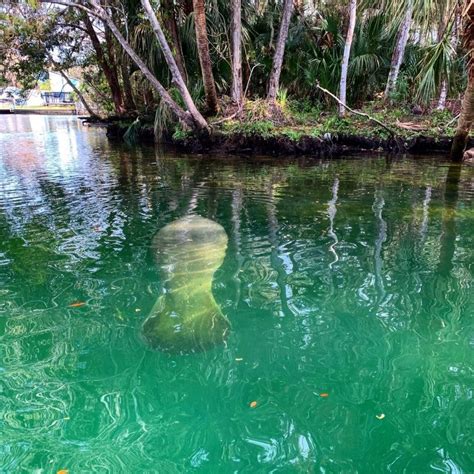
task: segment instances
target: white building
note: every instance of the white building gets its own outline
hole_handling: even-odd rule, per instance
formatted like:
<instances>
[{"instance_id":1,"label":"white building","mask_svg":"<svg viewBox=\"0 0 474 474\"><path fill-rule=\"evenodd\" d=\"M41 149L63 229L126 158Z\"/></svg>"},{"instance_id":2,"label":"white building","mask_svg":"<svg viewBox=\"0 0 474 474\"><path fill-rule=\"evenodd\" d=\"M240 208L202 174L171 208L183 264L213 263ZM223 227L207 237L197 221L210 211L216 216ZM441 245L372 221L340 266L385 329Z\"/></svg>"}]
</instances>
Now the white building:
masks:
<instances>
[{"instance_id":1,"label":"white building","mask_svg":"<svg viewBox=\"0 0 474 474\"><path fill-rule=\"evenodd\" d=\"M71 104L74 102L73 95L73 89L61 74L53 71L48 71L48 79L39 82L44 82L48 81L51 89L48 91L37 88L34 89L29 92L25 105L30 106L42 106L56 104ZM79 80L70 77L71 82L77 87L79 86Z\"/></svg>"}]
</instances>

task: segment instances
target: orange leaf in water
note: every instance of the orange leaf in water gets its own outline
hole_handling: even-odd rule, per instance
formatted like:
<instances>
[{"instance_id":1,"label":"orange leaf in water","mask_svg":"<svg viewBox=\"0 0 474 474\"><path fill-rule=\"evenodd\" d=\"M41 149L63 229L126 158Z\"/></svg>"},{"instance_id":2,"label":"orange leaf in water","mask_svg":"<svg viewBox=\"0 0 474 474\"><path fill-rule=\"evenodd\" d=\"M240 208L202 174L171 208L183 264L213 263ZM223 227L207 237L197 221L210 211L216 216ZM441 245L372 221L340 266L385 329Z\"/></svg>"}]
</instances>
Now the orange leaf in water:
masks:
<instances>
[{"instance_id":1,"label":"orange leaf in water","mask_svg":"<svg viewBox=\"0 0 474 474\"><path fill-rule=\"evenodd\" d=\"M326 398L329 397L329 393L320 393L320 397Z\"/></svg>"},{"instance_id":2,"label":"orange leaf in water","mask_svg":"<svg viewBox=\"0 0 474 474\"><path fill-rule=\"evenodd\" d=\"M68 306L73 308L80 307L86 305L86 303L84 302L78 302L80 301L72 303Z\"/></svg>"},{"instance_id":3,"label":"orange leaf in water","mask_svg":"<svg viewBox=\"0 0 474 474\"><path fill-rule=\"evenodd\" d=\"M62 470L58 470L57 473L58 474L67 474L70 472L66 469L60 469Z\"/></svg>"},{"instance_id":4,"label":"orange leaf in water","mask_svg":"<svg viewBox=\"0 0 474 474\"><path fill-rule=\"evenodd\" d=\"M252 401L250 404L251 409L252 408L255 408L257 406L257 402L256 401Z\"/></svg>"}]
</instances>

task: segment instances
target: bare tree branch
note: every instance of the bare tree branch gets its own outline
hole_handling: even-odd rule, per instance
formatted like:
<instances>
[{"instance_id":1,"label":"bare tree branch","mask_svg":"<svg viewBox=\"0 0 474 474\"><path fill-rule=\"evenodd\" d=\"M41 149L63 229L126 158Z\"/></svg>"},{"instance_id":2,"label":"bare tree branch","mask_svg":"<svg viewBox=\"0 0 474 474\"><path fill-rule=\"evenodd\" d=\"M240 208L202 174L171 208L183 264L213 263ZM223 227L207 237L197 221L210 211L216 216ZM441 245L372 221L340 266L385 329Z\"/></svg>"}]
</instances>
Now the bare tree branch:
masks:
<instances>
[{"instance_id":1,"label":"bare tree branch","mask_svg":"<svg viewBox=\"0 0 474 474\"><path fill-rule=\"evenodd\" d=\"M66 7L77 8L91 15L101 19L104 20L103 16L100 15L99 12L93 10L89 8L84 5L71 1L65 0L39 0L41 4L42 3L47 3L52 4L61 5Z\"/></svg>"},{"instance_id":2,"label":"bare tree branch","mask_svg":"<svg viewBox=\"0 0 474 474\"><path fill-rule=\"evenodd\" d=\"M338 104L342 106L354 115L358 115L366 118L371 121L372 121L389 132L392 137L396 135L394 131L377 119L371 116L366 113L360 112L352 109L341 101L340 99L328 90L322 87L318 84L316 84L316 87L323 92L331 97L338 102Z\"/></svg>"}]
</instances>

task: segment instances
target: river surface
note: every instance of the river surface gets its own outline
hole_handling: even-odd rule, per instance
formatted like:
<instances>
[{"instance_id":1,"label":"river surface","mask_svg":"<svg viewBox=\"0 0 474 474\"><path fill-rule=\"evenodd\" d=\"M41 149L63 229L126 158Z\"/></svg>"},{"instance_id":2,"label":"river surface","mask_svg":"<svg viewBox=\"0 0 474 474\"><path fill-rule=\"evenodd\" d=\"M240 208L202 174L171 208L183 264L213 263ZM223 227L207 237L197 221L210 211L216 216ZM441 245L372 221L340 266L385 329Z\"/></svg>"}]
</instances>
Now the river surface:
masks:
<instances>
[{"instance_id":1,"label":"river surface","mask_svg":"<svg viewBox=\"0 0 474 474\"><path fill-rule=\"evenodd\" d=\"M84 127L74 117L0 116L0 473L53 473L66 468L71 473L313 473L474 473L474 306L473 283L474 213L474 166L451 166L440 157L426 158L375 156L328 160L186 156L108 142L103 130ZM229 240L223 263L214 276L212 294L232 327L224 344L203 352L183 354L151 350L142 334L142 326L161 292L160 272L151 250L152 239L161 227L187 214L197 214L223 225Z\"/></svg>"}]
</instances>

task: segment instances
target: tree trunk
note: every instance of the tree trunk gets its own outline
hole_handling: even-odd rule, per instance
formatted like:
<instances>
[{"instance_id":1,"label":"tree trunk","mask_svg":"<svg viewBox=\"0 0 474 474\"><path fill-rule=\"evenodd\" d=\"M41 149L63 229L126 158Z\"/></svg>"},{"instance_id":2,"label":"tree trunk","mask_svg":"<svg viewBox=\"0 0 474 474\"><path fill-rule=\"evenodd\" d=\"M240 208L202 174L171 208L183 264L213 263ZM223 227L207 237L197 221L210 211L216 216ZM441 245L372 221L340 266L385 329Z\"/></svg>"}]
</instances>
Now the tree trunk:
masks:
<instances>
[{"instance_id":1,"label":"tree trunk","mask_svg":"<svg viewBox=\"0 0 474 474\"><path fill-rule=\"evenodd\" d=\"M469 71L468 84L463 98L461 114L458 123L456 132L453 141L451 151L451 160L455 162L461 162L463 159L463 155L467 145L469 134L474 118L474 68L471 66Z\"/></svg>"},{"instance_id":2,"label":"tree trunk","mask_svg":"<svg viewBox=\"0 0 474 474\"><path fill-rule=\"evenodd\" d=\"M176 62L185 82L187 82L187 72L185 66L185 62L182 49L181 41L179 35L178 25L176 19L176 14L173 0L161 0L161 15L163 19L166 31L168 32L169 38L172 45L173 52Z\"/></svg>"},{"instance_id":3,"label":"tree trunk","mask_svg":"<svg viewBox=\"0 0 474 474\"><path fill-rule=\"evenodd\" d=\"M125 106L126 110L130 112L136 110L136 105L134 100L132 88L130 80L130 70L129 61L127 55L123 55L120 59L120 68L123 85Z\"/></svg>"},{"instance_id":4,"label":"tree trunk","mask_svg":"<svg viewBox=\"0 0 474 474\"><path fill-rule=\"evenodd\" d=\"M356 20L357 6L357 0L350 0L349 9L349 24L347 33L346 37L342 63L341 67L340 92L340 99L341 103L339 106L339 116L344 117L346 113L346 110L344 106L346 103L347 79L350 54L353 38Z\"/></svg>"},{"instance_id":5,"label":"tree trunk","mask_svg":"<svg viewBox=\"0 0 474 474\"><path fill-rule=\"evenodd\" d=\"M448 92L448 85L446 80L443 80L441 86L440 93L437 106L436 109L441 111L445 110L446 101Z\"/></svg>"},{"instance_id":6,"label":"tree trunk","mask_svg":"<svg viewBox=\"0 0 474 474\"><path fill-rule=\"evenodd\" d=\"M168 92L148 68L123 36L111 18L101 6L94 1L92 4L97 11L97 15L105 22L119 43L148 80L153 87L158 93L163 101L177 117L181 121L192 128L197 126L193 116L188 112L184 111L172 98Z\"/></svg>"},{"instance_id":7,"label":"tree trunk","mask_svg":"<svg viewBox=\"0 0 474 474\"><path fill-rule=\"evenodd\" d=\"M92 118L99 118L97 114L94 112L92 108L85 99L83 95L79 90L64 72L60 67L58 64L53 61L52 62L56 70L64 79L77 95L79 99L86 109Z\"/></svg>"},{"instance_id":8,"label":"tree trunk","mask_svg":"<svg viewBox=\"0 0 474 474\"><path fill-rule=\"evenodd\" d=\"M206 24L206 17L204 0L193 0L194 13L195 29L198 53L202 74L206 100L206 104L209 112L213 114L217 113L218 108L217 95L212 69L212 64L210 56Z\"/></svg>"},{"instance_id":9,"label":"tree trunk","mask_svg":"<svg viewBox=\"0 0 474 474\"><path fill-rule=\"evenodd\" d=\"M92 45L95 51L98 64L104 73L105 77L110 89L115 110L117 115L122 115L125 111L122 92L115 68L111 67L105 55L100 42L94 29L92 22L87 14L83 14L83 19L87 32L91 40Z\"/></svg>"},{"instance_id":10,"label":"tree trunk","mask_svg":"<svg viewBox=\"0 0 474 474\"><path fill-rule=\"evenodd\" d=\"M105 45L106 45L108 61L114 77L120 87L118 80L118 71L116 57L116 46L114 42L114 38L112 33L108 27L104 23L104 29ZM116 22L113 16L112 19Z\"/></svg>"},{"instance_id":11,"label":"tree trunk","mask_svg":"<svg viewBox=\"0 0 474 474\"><path fill-rule=\"evenodd\" d=\"M242 106L243 95L242 72L242 56L241 35L242 31L241 14L241 0L231 0L231 7L232 15L231 30L232 52L232 76L231 97L240 110Z\"/></svg>"},{"instance_id":12,"label":"tree trunk","mask_svg":"<svg viewBox=\"0 0 474 474\"><path fill-rule=\"evenodd\" d=\"M474 119L474 2L471 2L465 14L464 23L464 29L463 33L465 48L467 52L468 83L466 89L463 99L461 112L456 131L453 141L451 151L451 160L455 162L461 162L463 159L463 155L468 141L469 135Z\"/></svg>"},{"instance_id":13,"label":"tree trunk","mask_svg":"<svg viewBox=\"0 0 474 474\"><path fill-rule=\"evenodd\" d=\"M390 69L384 95L385 99L388 99L395 89L401 65L403 61L412 21L413 9L413 2L410 0L408 4L407 10L397 35L396 44L392 56Z\"/></svg>"},{"instance_id":14,"label":"tree trunk","mask_svg":"<svg viewBox=\"0 0 474 474\"><path fill-rule=\"evenodd\" d=\"M156 37L161 47L167 64L171 72L173 80L181 95L187 108L193 119L197 128L208 130L208 126L207 122L198 110L189 92L175 60L172 52L167 41L160 24L150 4L149 0L141 0L142 5L151 24Z\"/></svg>"},{"instance_id":15,"label":"tree trunk","mask_svg":"<svg viewBox=\"0 0 474 474\"><path fill-rule=\"evenodd\" d=\"M452 57L456 52L458 40L458 16L456 15L451 26L451 35L450 42L451 50L449 56ZM446 76L442 82L437 106L437 110L444 110L449 90L448 78ZM438 36L440 42L442 39L442 34Z\"/></svg>"},{"instance_id":16,"label":"tree trunk","mask_svg":"<svg viewBox=\"0 0 474 474\"><path fill-rule=\"evenodd\" d=\"M294 0L284 0L283 12L276 47L273 59L273 63L269 81L269 85L267 97L268 101L275 103L276 97L279 87L279 83L283 62L284 54L288 33L291 18L294 6Z\"/></svg>"}]
</instances>

